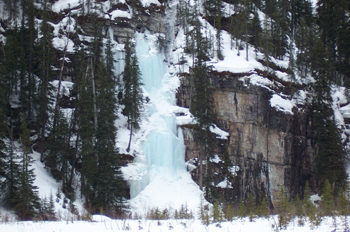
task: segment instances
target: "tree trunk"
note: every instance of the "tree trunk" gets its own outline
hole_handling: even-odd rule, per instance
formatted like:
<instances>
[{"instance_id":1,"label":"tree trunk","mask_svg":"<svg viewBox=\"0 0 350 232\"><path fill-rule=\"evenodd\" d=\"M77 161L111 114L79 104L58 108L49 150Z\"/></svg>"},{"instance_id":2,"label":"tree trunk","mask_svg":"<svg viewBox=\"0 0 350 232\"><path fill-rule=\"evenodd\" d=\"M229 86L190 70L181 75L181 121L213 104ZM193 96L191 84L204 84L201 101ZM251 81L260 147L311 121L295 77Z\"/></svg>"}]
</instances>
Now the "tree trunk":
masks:
<instances>
[{"instance_id":1,"label":"tree trunk","mask_svg":"<svg viewBox=\"0 0 350 232\"><path fill-rule=\"evenodd\" d=\"M200 168L199 173L200 171L199 176L199 186L202 191L203 189L203 166L201 154L203 153L203 149L201 147L200 149L200 153L198 159L199 157L199 162Z\"/></svg>"},{"instance_id":2,"label":"tree trunk","mask_svg":"<svg viewBox=\"0 0 350 232\"><path fill-rule=\"evenodd\" d=\"M130 150L130 148L132 136L132 131L133 127L131 123L130 128L130 134L128 146L126 150L128 153Z\"/></svg>"},{"instance_id":3,"label":"tree trunk","mask_svg":"<svg viewBox=\"0 0 350 232\"><path fill-rule=\"evenodd\" d=\"M58 104L59 100L61 85L63 72L65 60L68 44L69 40L69 36L67 36L67 42L64 49L63 58L60 70L59 80L57 92L55 107L54 116L54 118L53 127L55 131L57 120Z\"/></svg>"},{"instance_id":4,"label":"tree trunk","mask_svg":"<svg viewBox=\"0 0 350 232\"><path fill-rule=\"evenodd\" d=\"M91 77L92 85L93 102L94 116L94 126L95 132L97 132L98 124L97 112L96 97L96 92L95 83L94 72L93 61L91 58L91 69L92 79Z\"/></svg>"},{"instance_id":5,"label":"tree trunk","mask_svg":"<svg viewBox=\"0 0 350 232\"><path fill-rule=\"evenodd\" d=\"M246 52L246 58L247 62L249 60L248 55L248 21L247 17L248 17L247 13L247 9L246 0L244 1L245 7L245 22L246 26L245 31Z\"/></svg>"}]
</instances>

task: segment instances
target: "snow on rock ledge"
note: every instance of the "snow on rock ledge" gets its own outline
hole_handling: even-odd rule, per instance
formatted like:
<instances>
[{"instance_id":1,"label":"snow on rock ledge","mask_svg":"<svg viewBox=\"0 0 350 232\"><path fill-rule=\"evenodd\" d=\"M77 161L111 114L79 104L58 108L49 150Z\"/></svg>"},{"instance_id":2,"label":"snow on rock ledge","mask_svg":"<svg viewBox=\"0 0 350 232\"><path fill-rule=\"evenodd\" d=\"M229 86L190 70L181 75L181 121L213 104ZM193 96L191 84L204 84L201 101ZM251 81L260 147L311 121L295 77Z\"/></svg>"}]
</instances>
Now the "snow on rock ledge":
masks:
<instances>
[{"instance_id":1,"label":"snow on rock ledge","mask_svg":"<svg viewBox=\"0 0 350 232\"><path fill-rule=\"evenodd\" d=\"M141 0L142 5L145 7L149 7L151 4L160 5L159 1L157 0Z\"/></svg>"},{"instance_id":2,"label":"snow on rock ledge","mask_svg":"<svg viewBox=\"0 0 350 232\"><path fill-rule=\"evenodd\" d=\"M271 107L277 108L276 109L277 111L281 111L287 114L289 114L293 115L293 114L292 110L295 105L291 100L282 98L282 97L277 94L273 94L271 100L270 98L270 103Z\"/></svg>"},{"instance_id":3,"label":"snow on rock ledge","mask_svg":"<svg viewBox=\"0 0 350 232\"><path fill-rule=\"evenodd\" d=\"M214 157L212 157L210 158L210 162L214 163L218 163L223 162L220 157L216 154L215 153Z\"/></svg>"},{"instance_id":4,"label":"snow on rock ledge","mask_svg":"<svg viewBox=\"0 0 350 232\"><path fill-rule=\"evenodd\" d=\"M52 11L58 13L66 9L71 9L79 6L80 4L79 0L60 0L56 2L52 5Z\"/></svg>"},{"instance_id":5,"label":"snow on rock ledge","mask_svg":"<svg viewBox=\"0 0 350 232\"><path fill-rule=\"evenodd\" d=\"M210 131L215 134L216 134L216 138L218 139L222 139L227 140L229 135L229 133L220 129L219 127L216 126L218 125L212 124L212 126L210 126Z\"/></svg>"},{"instance_id":6,"label":"snow on rock ledge","mask_svg":"<svg viewBox=\"0 0 350 232\"><path fill-rule=\"evenodd\" d=\"M233 187L232 188L232 184L229 180L228 181L226 177L222 182L218 183L216 187L223 188L228 188L232 189Z\"/></svg>"},{"instance_id":7,"label":"snow on rock ledge","mask_svg":"<svg viewBox=\"0 0 350 232\"><path fill-rule=\"evenodd\" d=\"M197 124L196 123L196 121L192 114L190 112L188 108L181 107L177 106L175 106L173 112L176 116L176 121L178 126L191 125Z\"/></svg>"}]
</instances>

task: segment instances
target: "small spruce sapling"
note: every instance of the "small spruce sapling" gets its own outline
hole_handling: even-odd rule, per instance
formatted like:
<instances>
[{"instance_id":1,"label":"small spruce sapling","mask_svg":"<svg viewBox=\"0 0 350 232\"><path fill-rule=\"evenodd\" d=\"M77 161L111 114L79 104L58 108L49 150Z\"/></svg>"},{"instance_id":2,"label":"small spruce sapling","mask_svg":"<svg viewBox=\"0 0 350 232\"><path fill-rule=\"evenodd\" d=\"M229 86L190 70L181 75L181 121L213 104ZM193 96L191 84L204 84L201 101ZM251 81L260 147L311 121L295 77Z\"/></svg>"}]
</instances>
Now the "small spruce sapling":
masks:
<instances>
[{"instance_id":1,"label":"small spruce sapling","mask_svg":"<svg viewBox=\"0 0 350 232\"><path fill-rule=\"evenodd\" d=\"M333 216L334 212L334 197L333 195L331 186L328 180L327 179L324 185L322 193L323 193L322 199L320 205L323 217L324 216Z\"/></svg>"},{"instance_id":2,"label":"small spruce sapling","mask_svg":"<svg viewBox=\"0 0 350 232\"><path fill-rule=\"evenodd\" d=\"M231 221L232 221L235 215L233 206L230 204L226 207L225 215L224 215L226 220Z\"/></svg>"},{"instance_id":3,"label":"small spruce sapling","mask_svg":"<svg viewBox=\"0 0 350 232\"><path fill-rule=\"evenodd\" d=\"M347 231L349 230L349 226L347 221L347 217L349 214L349 201L346 195L346 191L343 189L341 189L339 195L338 205L338 210L342 220L343 226L345 231Z\"/></svg>"},{"instance_id":4,"label":"small spruce sapling","mask_svg":"<svg viewBox=\"0 0 350 232\"><path fill-rule=\"evenodd\" d=\"M247 216L247 210L246 206L243 201L243 199L241 199L239 204L239 208L238 213L237 212L238 217L242 218L246 216Z\"/></svg>"},{"instance_id":5,"label":"small spruce sapling","mask_svg":"<svg viewBox=\"0 0 350 232\"><path fill-rule=\"evenodd\" d=\"M212 211L212 219L214 223L219 222L221 222L223 219L222 215L221 210L220 204L216 201L213 206Z\"/></svg>"}]
</instances>

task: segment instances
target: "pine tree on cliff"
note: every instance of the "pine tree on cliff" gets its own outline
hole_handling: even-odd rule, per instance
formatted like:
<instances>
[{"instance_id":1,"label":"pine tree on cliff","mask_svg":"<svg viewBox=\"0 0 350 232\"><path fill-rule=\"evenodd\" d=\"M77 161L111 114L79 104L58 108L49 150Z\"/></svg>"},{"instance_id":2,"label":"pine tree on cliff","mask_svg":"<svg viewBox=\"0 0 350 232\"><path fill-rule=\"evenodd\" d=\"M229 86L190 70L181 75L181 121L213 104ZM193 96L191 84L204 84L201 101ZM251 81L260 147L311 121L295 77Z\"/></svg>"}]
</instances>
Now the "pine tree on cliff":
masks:
<instances>
[{"instance_id":1,"label":"pine tree on cliff","mask_svg":"<svg viewBox=\"0 0 350 232\"><path fill-rule=\"evenodd\" d=\"M140 111L142 104L141 74L139 69L138 62L136 55L132 56L131 51L130 38L128 35L125 45L125 66L123 74L124 88L123 104L126 106L123 110L123 114L127 117L128 128L130 129L130 134L128 146L126 150L129 152L131 143L132 135L134 129L139 129L140 116Z\"/></svg>"},{"instance_id":2,"label":"pine tree on cliff","mask_svg":"<svg viewBox=\"0 0 350 232\"><path fill-rule=\"evenodd\" d=\"M205 2L204 0L204 5L206 12L206 16L212 19L213 20L213 24L216 29L216 47L217 45L216 52L217 56L219 60L223 60L223 56L222 51L223 48L222 43L222 38L221 34L222 28L221 22L222 20L222 16L223 12L222 11L223 5L222 0L206 0Z\"/></svg>"},{"instance_id":3,"label":"pine tree on cliff","mask_svg":"<svg viewBox=\"0 0 350 232\"><path fill-rule=\"evenodd\" d=\"M328 61L327 57L329 57L328 51L324 46L323 42L319 38L316 42L311 54L312 66L312 74L316 81L313 86L315 92L312 103L313 111L313 123L317 147L315 159L316 177L321 188L327 179L334 187L335 194L339 191L341 187L345 187L345 182L347 177L344 164L345 164L345 152L342 144L339 130L336 125L333 114L332 105L331 91L330 87L333 82L333 76L335 67L330 63Z\"/></svg>"},{"instance_id":4,"label":"pine tree on cliff","mask_svg":"<svg viewBox=\"0 0 350 232\"><path fill-rule=\"evenodd\" d=\"M319 0L317 3L317 23L320 29L320 37L324 45L325 49L329 51L328 57L328 62L336 68L333 70L332 81L342 86L342 80L344 75L349 75L350 71L349 64L350 59L349 44L350 46L349 38L350 38L349 34L350 30L349 21L350 17L348 13L350 5L348 0Z\"/></svg>"},{"instance_id":5,"label":"pine tree on cliff","mask_svg":"<svg viewBox=\"0 0 350 232\"><path fill-rule=\"evenodd\" d=\"M207 66L205 62L206 56L206 49L205 39L203 39L199 28L196 29L196 54L197 58L191 73L194 85L195 92L192 96L191 103L191 111L198 123L194 126L195 138L198 143L200 150L199 158L200 162L200 173L199 184L202 189L203 185L203 176L205 176L206 184L206 199L212 201L215 197L215 191L211 183L211 175L207 175L210 170L210 165L209 158L211 155L214 144L215 138L211 132L210 128L215 120L214 105L214 100L212 91L209 86L210 86L209 74L211 70L211 67ZM204 173L202 162L203 160L207 160L206 169Z\"/></svg>"},{"instance_id":6,"label":"pine tree on cliff","mask_svg":"<svg viewBox=\"0 0 350 232\"><path fill-rule=\"evenodd\" d=\"M37 107L37 122L39 126L39 134L41 161L45 160L44 153L46 150L46 135L48 131L49 111L50 96L50 92L51 86L50 82L52 79L53 73L52 68L54 65L54 59L55 55L54 50L52 43L53 34L51 26L48 22L48 0L45 0L43 4L43 20L40 29L42 33L42 37L39 39L38 50L35 54L37 58L38 68L36 71L40 80L38 86L38 93L35 97L38 104Z\"/></svg>"}]
</instances>

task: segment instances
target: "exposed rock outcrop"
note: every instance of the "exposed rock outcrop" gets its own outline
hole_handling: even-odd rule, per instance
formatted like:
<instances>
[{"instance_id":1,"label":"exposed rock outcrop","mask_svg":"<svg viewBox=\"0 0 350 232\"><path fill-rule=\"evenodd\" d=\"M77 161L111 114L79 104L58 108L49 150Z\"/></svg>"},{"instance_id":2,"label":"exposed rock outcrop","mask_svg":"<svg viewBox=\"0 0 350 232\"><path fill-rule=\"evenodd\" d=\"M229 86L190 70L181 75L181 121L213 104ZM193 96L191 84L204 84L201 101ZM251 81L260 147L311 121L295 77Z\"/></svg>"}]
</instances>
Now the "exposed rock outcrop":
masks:
<instances>
[{"instance_id":1,"label":"exposed rock outcrop","mask_svg":"<svg viewBox=\"0 0 350 232\"><path fill-rule=\"evenodd\" d=\"M217 116L217 125L222 129L230 133L229 140L218 140L216 151L222 161L226 145L228 147L229 157L234 166L240 166L236 170L235 177L230 185L220 189L219 194L227 200L236 202L242 197L246 199L251 192L258 203L263 195L269 195L269 199L273 202L282 186L291 197L301 193L306 179L312 179L313 172L312 165L314 153L314 144L312 143L310 114L306 105L293 108L293 115L278 111L270 106L271 90L263 87L246 84L250 74L213 73L210 78L214 92L215 109ZM190 107L190 99L191 93L190 76L184 75L181 80L181 86L177 94L178 104L185 107ZM185 128L186 159L190 160L198 157L198 150L190 128ZM224 180L223 169L223 161L213 163L212 174L215 187ZM199 167L191 171L193 178L197 181L199 173ZM276 85L275 91L280 91L281 85Z\"/></svg>"}]
</instances>

